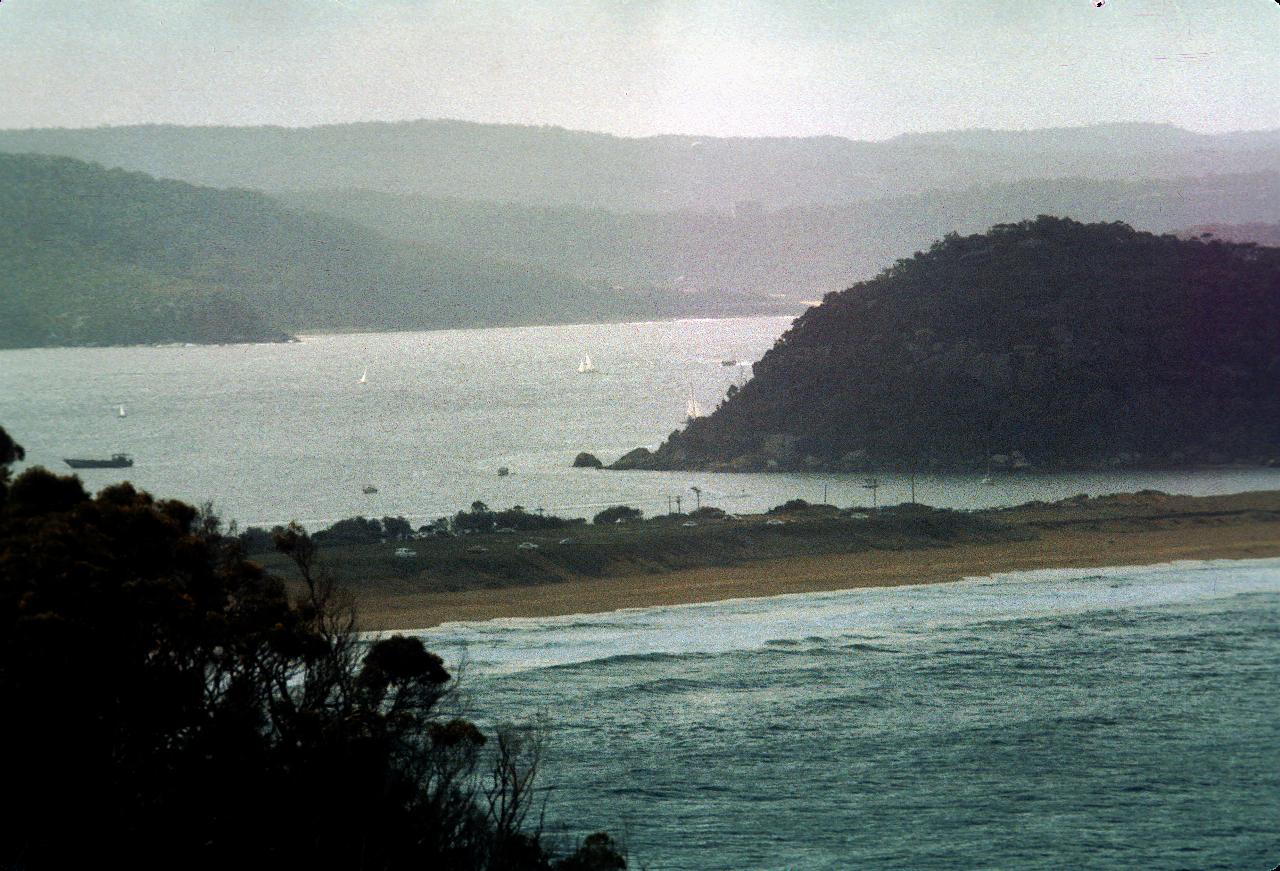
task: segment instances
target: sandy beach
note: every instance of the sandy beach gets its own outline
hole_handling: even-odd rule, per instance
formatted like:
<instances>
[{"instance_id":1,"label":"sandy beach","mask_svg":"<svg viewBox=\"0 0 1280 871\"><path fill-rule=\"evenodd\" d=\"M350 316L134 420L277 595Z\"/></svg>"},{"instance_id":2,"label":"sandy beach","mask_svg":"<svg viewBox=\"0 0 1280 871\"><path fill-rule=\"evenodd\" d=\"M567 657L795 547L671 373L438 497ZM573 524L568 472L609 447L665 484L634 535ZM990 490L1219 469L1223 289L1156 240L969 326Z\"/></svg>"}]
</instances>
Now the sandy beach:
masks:
<instances>
[{"instance_id":1,"label":"sandy beach","mask_svg":"<svg viewBox=\"0 0 1280 871\"><path fill-rule=\"evenodd\" d=\"M369 584L356 596L363 628L372 629L416 629L447 622L587 613L630 608L865 587L949 582L1008 571L1053 568L1144 565L1184 560L1280 557L1280 494L1263 493L1211 498L1167 497L1160 504L1124 496L1082 510L1056 506L1026 507L1009 512L1010 522L1035 527L1034 540L854 552L757 560L733 566L706 567L660 573L626 574L602 578L570 578L559 582L485 589L415 591Z\"/></svg>"}]
</instances>

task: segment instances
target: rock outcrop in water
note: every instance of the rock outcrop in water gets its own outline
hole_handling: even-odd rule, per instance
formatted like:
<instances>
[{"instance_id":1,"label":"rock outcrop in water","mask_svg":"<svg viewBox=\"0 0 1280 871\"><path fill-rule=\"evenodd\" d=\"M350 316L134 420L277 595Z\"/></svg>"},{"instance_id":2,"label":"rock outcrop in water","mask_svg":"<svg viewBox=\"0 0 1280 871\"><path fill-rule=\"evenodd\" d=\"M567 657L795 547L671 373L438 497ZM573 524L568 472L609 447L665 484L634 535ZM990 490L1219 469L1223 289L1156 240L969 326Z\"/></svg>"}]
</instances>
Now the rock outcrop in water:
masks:
<instances>
[{"instance_id":1,"label":"rock outcrop in water","mask_svg":"<svg viewBox=\"0 0 1280 871\"><path fill-rule=\"evenodd\" d=\"M975 469L1162 467L1233 463L1263 464L1280 457L1280 248L1151 235L1122 224L1089 224L1043 216L968 237L953 234L846 291L831 294L795 322L753 369L754 377L708 417L695 420L651 453L639 448L610 468L753 470Z\"/></svg>"},{"instance_id":2,"label":"rock outcrop in water","mask_svg":"<svg viewBox=\"0 0 1280 871\"><path fill-rule=\"evenodd\" d=\"M584 451L579 453L573 460L572 467L577 468L592 468L599 469L603 467L602 461L593 454Z\"/></svg>"}]
</instances>

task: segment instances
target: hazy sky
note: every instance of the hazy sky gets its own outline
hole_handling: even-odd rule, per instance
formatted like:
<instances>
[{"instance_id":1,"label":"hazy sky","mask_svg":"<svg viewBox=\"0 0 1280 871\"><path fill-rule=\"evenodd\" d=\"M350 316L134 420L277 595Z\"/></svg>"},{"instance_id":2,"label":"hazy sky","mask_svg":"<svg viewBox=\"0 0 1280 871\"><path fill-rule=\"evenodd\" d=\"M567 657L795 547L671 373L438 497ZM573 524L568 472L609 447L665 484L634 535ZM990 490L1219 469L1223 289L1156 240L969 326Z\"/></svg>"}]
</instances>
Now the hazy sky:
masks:
<instances>
[{"instance_id":1,"label":"hazy sky","mask_svg":"<svg viewBox=\"0 0 1280 871\"><path fill-rule=\"evenodd\" d=\"M1280 127L1280 6L1273 0L1109 0L1098 10L1094 0L682 0L557 0L545 3L424 0L0 0L0 128L144 123L313 125L323 123L444 117L561 126L622 134L777 135L835 134L857 138L881 138L908 131L980 127L1023 128L1115 121L1169 121L1201 132Z\"/></svg>"}]
</instances>

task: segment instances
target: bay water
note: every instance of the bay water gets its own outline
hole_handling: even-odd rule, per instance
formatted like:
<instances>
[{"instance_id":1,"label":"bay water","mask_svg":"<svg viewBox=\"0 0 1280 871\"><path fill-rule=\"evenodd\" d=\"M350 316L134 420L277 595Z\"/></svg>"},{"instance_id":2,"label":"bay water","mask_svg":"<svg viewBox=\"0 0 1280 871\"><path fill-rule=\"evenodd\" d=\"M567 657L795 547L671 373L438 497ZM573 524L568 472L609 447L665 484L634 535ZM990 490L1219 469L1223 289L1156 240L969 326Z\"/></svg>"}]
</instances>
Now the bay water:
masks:
<instances>
[{"instance_id":1,"label":"bay water","mask_svg":"<svg viewBox=\"0 0 1280 871\"><path fill-rule=\"evenodd\" d=\"M0 350L0 423L27 449L27 462L69 472L62 460L127 452L136 458L133 468L79 471L90 490L126 478L159 495L213 504L225 518L259 526L298 520L312 529L345 517L403 515L419 524L483 501L493 507L521 506L572 516L590 516L607 505L630 504L651 514L695 504L697 486L703 503L741 512L761 511L793 498L850 505L903 502L911 493L906 477L882 474L876 496L862 486L866 476L846 474L726 474L667 472L603 472L569 467L578 451L591 451L607 463L636 446L655 447L683 422L690 394L709 412L790 325L787 318L768 317L617 324L307 336L298 344ZM1197 495L1280 488L1280 469L1158 473L1137 472L1006 476L987 486L974 475L920 476L916 498L933 505L967 508L1149 488ZM598 372L579 375L577 365L583 352L590 354Z\"/></svg>"},{"instance_id":2,"label":"bay water","mask_svg":"<svg viewBox=\"0 0 1280 871\"><path fill-rule=\"evenodd\" d=\"M601 827L624 838L636 867L653 869L1048 868L1269 869L1280 855L1280 560L1252 560L1010 574L943 585L814 594L559 618L445 625L422 634L463 678L459 710L487 725L540 718L547 727L547 828L568 842ZM653 447L682 422L689 395L710 409L787 328L786 318L308 336L296 345L0 350L0 424L28 449L26 464L66 470L62 458L131 452L134 468L80 471L91 490L125 477L161 496L213 502L223 516L250 525L298 520L313 527L358 514L429 520L479 501L585 516L614 503L660 512L677 496L740 511L761 510L793 498L869 505L862 475L599 472L568 467L581 449L609 460L638 445ZM1280 488L1280 469L1167 473L1029 474L982 484L976 475L922 476L916 483L920 501L961 509L1147 488L1197 495ZM880 503L907 499L907 479L881 474ZM599 372L577 373L581 353L590 353Z\"/></svg>"}]
</instances>

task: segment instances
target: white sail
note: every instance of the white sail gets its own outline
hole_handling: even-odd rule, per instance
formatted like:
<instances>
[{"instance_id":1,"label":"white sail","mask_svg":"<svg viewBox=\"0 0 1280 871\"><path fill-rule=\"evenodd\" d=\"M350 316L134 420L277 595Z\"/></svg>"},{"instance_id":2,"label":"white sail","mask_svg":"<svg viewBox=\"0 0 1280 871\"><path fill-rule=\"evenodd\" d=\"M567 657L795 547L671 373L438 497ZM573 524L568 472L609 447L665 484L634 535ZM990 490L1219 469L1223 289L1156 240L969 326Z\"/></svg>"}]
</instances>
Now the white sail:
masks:
<instances>
[{"instance_id":1,"label":"white sail","mask_svg":"<svg viewBox=\"0 0 1280 871\"><path fill-rule=\"evenodd\" d=\"M367 383L367 365L363 370L360 378L358 383L363 384Z\"/></svg>"},{"instance_id":2,"label":"white sail","mask_svg":"<svg viewBox=\"0 0 1280 871\"><path fill-rule=\"evenodd\" d=\"M125 418L127 415L124 405L120 405L118 411L118 418Z\"/></svg>"},{"instance_id":3,"label":"white sail","mask_svg":"<svg viewBox=\"0 0 1280 871\"><path fill-rule=\"evenodd\" d=\"M702 408L694 396L691 387L690 389L686 405L686 414L687 420L692 420L704 416Z\"/></svg>"},{"instance_id":4,"label":"white sail","mask_svg":"<svg viewBox=\"0 0 1280 871\"><path fill-rule=\"evenodd\" d=\"M595 372L595 367L591 360L590 355L583 351L578 368L579 373Z\"/></svg>"}]
</instances>

